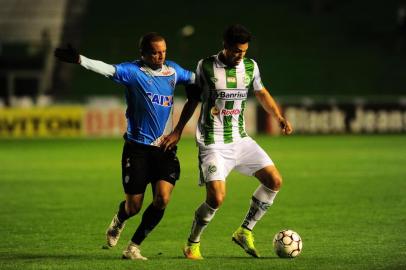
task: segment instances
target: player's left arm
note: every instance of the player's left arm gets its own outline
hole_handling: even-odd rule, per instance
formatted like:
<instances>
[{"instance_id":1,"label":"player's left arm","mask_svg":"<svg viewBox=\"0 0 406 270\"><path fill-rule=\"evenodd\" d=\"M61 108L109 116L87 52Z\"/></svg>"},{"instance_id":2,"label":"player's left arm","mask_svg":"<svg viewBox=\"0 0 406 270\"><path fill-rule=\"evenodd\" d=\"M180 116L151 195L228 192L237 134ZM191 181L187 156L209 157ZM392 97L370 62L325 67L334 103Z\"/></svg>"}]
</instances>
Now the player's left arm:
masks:
<instances>
[{"instance_id":1,"label":"player's left arm","mask_svg":"<svg viewBox=\"0 0 406 270\"><path fill-rule=\"evenodd\" d=\"M84 56L79 54L78 50L73 47L69 44L66 48L56 48L53 55L61 61L74 64L78 64L82 66L87 69L100 74L106 77L113 77L116 72L115 66L102 62L102 61L90 59Z\"/></svg>"},{"instance_id":2,"label":"player's left arm","mask_svg":"<svg viewBox=\"0 0 406 270\"><path fill-rule=\"evenodd\" d=\"M288 135L292 133L293 131L291 124L285 119L281 113L277 104L274 99L266 88L263 88L260 90L255 91L255 95L257 99L261 105L267 113L273 113L279 122L280 126L282 130L283 134Z\"/></svg>"}]
</instances>

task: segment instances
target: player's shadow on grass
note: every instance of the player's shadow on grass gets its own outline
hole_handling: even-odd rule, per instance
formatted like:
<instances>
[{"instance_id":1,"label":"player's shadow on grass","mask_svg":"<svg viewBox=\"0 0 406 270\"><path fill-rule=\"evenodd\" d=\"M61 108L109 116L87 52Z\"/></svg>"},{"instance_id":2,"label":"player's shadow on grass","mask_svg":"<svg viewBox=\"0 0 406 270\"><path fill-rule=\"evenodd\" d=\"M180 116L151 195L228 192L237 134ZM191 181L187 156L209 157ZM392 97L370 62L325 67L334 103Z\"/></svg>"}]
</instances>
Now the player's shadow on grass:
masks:
<instances>
[{"instance_id":1,"label":"player's shadow on grass","mask_svg":"<svg viewBox=\"0 0 406 270\"><path fill-rule=\"evenodd\" d=\"M52 260L59 261L80 261L85 260L90 258L93 260L122 260L120 256L114 256L103 254L44 254L22 253L12 254L0 256L0 259L6 261L12 261L14 262L19 261L23 262L32 261ZM244 261L248 262L279 259L276 257L266 257L256 258L240 256L205 256L203 261L208 260L216 260L223 259ZM156 254L149 257L150 260L175 260L194 261L186 259L184 256L166 256L163 254Z\"/></svg>"},{"instance_id":2,"label":"player's shadow on grass","mask_svg":"<svg viewBox=\"0 0 406 270\"><path fill-rule=\"evenodd\" d=\"M262 257L258 258L239 256L204 256L204 260L201 260L201 261L213 259L224 259L243 260L249 261L256 260L268 260L281 259L277 257ZM188 260L183 256L166 257L162 254L159 254L157 255L149 257L152 259L153 258L165 259L165 258L169 259L173 259ZM188 261L192 261L194 260L190 260Z\"/></svg>"},{"instance_id":3,"label":"player's shadow on grass","mask_svg":"<svg viewBox=\"0 0 406 270\"><path fill-rule=\"evenodd\" d=\"M255 258L251 257L233 256L206 256L203 258L208 259L228 259L245 260L249 261L256 260L270 260L279 259L276 257L265 257Z\"/></svg>"},{"instance_id":4,"label":"player's shadow on grass","mask_svg":"<svg viewBox=\"0 0 406 270\"><path fill-rule=\"evenodd\" d=\"M0 256L1 259L6 261L9 260L14 260L12 261L18 260L22 261L29 260L44 260L48 259L57 260L68 260L66 261L75 260L80 260L92 258L92 259L96 259L105 260L110 258L111 257L101 254L90 254L92 255L86 254L37 254L21 253L17 253L19 254L14 254L10 255Z\"/></svg>"}]
</instances>

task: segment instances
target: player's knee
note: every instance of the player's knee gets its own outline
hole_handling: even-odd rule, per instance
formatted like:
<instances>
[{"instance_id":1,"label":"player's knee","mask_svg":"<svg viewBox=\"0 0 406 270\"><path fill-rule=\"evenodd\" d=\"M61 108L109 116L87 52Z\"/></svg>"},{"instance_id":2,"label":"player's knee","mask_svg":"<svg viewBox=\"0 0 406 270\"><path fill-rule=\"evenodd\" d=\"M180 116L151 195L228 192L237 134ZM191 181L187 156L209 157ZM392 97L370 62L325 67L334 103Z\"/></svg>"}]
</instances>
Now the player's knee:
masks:
<instances>
[{"instance_id":1,"label":"player's knee","mask_svg":"<svg viewBox=\"0 0 406 270\"><path fill-rule=\"evenodd\" d=\"M209 197L207 202L211 208L216 209L220 207L223 203L225 198L225 194L221 193L217 193Z\"/></svg>"},{"instance_id":2,"label":"player's knee","mask_svg":"<svg viewBox=\"0 0 406 270\"><path fill-rule=\"evenodd\" d=\"M153 202L154 206L160 209L162 209L166 208L169 203L170 199L170 195L165 195L161 194L163 195L156 195Z\"/></svg>"},{"instance_id":3,"label":"player's knee","mask_svg":"<svg viewBox=\"0 0 406 270\"><path fill-rule=\"evenodd\" d=\"M263 184L268 188L272 190L277 191L281 189L282 183L282 178L279 172L275 168L271 170L263 170L259 172L255 175L261 182Z\"/></svg>"},{"instance_id":4,"label":"player's knee","mask_svg":"<svg viewBox=\"0 0 406 270\"><path fill-rule=\"evenodd\" d=\"M276 191L280 190L282 185L282 177L278 174L273 174L269 179L268 183L268 187L273 190Z\"/></svg>"},{"instance_id":5,"label":"player's knee","mask_svg":"<svg viewBox=\"0 0 406 270\"><path fill-rule=\"evenodd\" d=\"M273 190L277 191L281 189L282 185L282 178L279 174L277 177L274 177L273 182L274 186Z\"/></svg>"},{"instance_id":6,"label":"player's knee","mask_svg":"<svg viewBox=\"0 0 406 270\"><path fill-rule=\"evenodd\" d=\"M141 209L142 205L141 203L133 202L129 201L127 205L127 209L128 213L126 213L130 216L133 216L137 214L138 214Z\"/></svg>"}]
</instances>

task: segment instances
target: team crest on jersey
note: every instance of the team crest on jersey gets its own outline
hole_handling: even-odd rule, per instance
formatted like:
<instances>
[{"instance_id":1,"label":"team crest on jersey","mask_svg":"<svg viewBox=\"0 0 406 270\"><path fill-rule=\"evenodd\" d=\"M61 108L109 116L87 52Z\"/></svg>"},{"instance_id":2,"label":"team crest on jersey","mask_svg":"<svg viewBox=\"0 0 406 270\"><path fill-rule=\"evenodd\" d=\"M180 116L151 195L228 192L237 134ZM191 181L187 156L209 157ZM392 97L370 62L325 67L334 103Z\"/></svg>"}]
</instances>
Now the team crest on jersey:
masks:
<instances>
[{"instance_id":1,"label":"team crest on jersey","mask_svg":"<svg viewBox=\"0 0 406 270\"><path fill-rule=\"evenodd\" d=\"M148 97L149 97L152 102L152 103L157 104L164 107L171 107L173 104L173 96L167 96L156 94L152 94L154 93L147 92Z\"/></svg>"}]
</instances>

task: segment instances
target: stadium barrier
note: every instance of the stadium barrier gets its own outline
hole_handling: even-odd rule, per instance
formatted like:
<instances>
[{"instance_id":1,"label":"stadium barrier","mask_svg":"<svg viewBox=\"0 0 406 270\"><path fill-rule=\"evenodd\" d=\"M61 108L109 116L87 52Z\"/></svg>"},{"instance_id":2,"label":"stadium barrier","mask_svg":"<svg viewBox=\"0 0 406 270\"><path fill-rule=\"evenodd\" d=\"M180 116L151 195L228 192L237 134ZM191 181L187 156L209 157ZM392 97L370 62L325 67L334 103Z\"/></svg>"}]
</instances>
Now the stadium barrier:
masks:
<instances>
[{"instance_id":1,"label":"stadium barrier","mask_svg":"<svg viewBox=\"0 0 406 270\"><path fill-rule=\"evenodd\" d=\"M0 109L0 138L42 138L65 137L77 137L83 135L83 117L85 112L83 107L79 106L69 106L67 107L28 108L6 108Z\"/></svg>"},{"instance_id":2,"label":"stadium barrier","mask_svg":"<svg viewBox=\"0 0 406 270\"><path fill-rule=\"evenodd\" d=\"M388 100L375 100L355 99L350 101L340 102L318 102L284 102L282 108L284 114L291 123L294 128L294 133L305 134L341 134L345 133L354 134L373 134L406 133L406 99L400 98L396 100L392 99ZM280 134L280 129L274 119L268 115L265 120L266 123L264 132L272 134Z\"/></svg>"},{"instance_id":3,"label":"stadium barrier","mask_svg":"<svg viewBox=\"0 0 406 270\"><path fill-rule=\"evenodd\" d=\"M125 131L126 126L125 111L125 105L112 103L107 105L97 104L70 106L56 106L25 108L0 108L0 138L53 138L76 137L120 137ZM295 134L342 134L346 133L359 134L388 133L406 133L406 102L354 103L329 104L321 103L312 104L283 102L281 109L292 124ZM245 113L247 134L265 133L275 135L281 134L276 120L258 107L255 100L249 100ZM194 136L200 108L194 114L184 130L184 136ZM184 103L184 99L175 99L174 106L174 123L177 123Z\"/></svg>"},{"instance_id":4,"label":"stadium barrier","mask_svg":"<svg viewBox=\"0 0 406 270\"><path fill-rule=\"evenodd\" d=\"M99 100L88 105L66 106L56 106L21 108L0 108L0 138L54 138L77 137L118 137L122 136L126 129L125 106L109 100L104 101ZM246 112L247 124L247 131L254 134L256 130L256 124L255 105L251 104ZM186 137L194 135L200 111L200 108L198 108L185 128L183 133ZM178 122L185 99L175 99L173 115L174 119L174 124Z\"/></svg>"}]
</instances>

